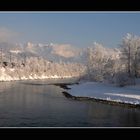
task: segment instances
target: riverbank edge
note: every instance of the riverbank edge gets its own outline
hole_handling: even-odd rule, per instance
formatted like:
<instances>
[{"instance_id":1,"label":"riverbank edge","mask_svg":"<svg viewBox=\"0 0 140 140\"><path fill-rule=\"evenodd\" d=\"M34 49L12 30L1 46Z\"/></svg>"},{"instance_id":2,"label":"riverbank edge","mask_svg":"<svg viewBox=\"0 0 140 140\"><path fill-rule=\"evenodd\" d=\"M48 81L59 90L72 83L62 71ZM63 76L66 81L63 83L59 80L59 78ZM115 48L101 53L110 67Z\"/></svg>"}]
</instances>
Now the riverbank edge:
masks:
<instances>
[{"instance_id":1,"label":"riverbank edge","mask_svg":"<svg viewBox=\"0 0 140 140\"><path fill-rule=\"evenodd\" d=\"M53 77L39 78L16 78L18 79L14 78L16 79L6 80L1 80L0 78L0 82L10 82L17 81L21 81L34 80L32 81L37 80L46 80L50 79L48 80L53 79L74 79L78 77L69 77L65 76L67 77Z\"/></svg>"},{"instance_id":2,"label":"riverbank edge","mask_svg":"<svg viewBox=\"0 0 140 140\"><path fill-rule=\"evenodd\" d=\"M120 106L132 108L139 108L140 110L140 104L134 104L122 102L108 100L96 98L90 97L75 96L74 96L67 92L68 91L64 91L61 93L63 93L65 97L75 100L80 101L92 101L101 103L106 104L117 106ZM64 89L68 90L72 89L67 86L69 85L80 84L78 83L58 83L53 85L58 86Z\"/></svg>"}]
</instances>

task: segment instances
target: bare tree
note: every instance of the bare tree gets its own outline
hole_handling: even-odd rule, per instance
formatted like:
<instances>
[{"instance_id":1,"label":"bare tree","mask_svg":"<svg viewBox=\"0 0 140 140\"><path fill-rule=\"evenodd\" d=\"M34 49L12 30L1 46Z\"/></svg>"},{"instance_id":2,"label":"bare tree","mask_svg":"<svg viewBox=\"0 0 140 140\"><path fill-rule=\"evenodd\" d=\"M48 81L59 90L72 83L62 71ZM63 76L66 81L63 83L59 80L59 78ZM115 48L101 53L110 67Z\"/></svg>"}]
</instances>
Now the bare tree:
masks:
<instances>
[{"instance_id":1,"label":"bare tree","mask_svg":"<svg viewBox=\"0 0 140 140\"><path fill-rule=\"evenodd\" d=\"M138 77L138 61L140 56L138 55L140 50L140 37L132 35L128 33L123 39L121 46L122 50L122 55L123 53L122 57L124 61L124 63L127 63L126 67L128 74L130 78L135 79L135 77Z\"/></svg>"}]
</instances>

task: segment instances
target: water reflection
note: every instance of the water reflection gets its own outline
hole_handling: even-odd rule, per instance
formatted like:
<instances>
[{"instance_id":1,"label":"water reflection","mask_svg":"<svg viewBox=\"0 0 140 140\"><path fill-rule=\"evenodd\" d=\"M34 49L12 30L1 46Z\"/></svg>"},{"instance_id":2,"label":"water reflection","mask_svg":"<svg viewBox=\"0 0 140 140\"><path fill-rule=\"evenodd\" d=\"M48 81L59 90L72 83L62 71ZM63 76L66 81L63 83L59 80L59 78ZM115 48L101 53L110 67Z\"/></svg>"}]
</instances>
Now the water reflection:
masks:
<instances>
[{"instance_id":1,"label":"water reflection","mask_svg":"<svg viewBox=\"0 0 140 140\"><path fill-rule=\"evenodd\" d=\"M8 89L12 88L15 84L16 83L10 82L0 82L0 93L6 91Z\"/></svg>"},{"instance_id":2,"label":"water reflection","mask_svg":"<svg viewBox=\"0 0 140 140\"><path fill-rule=\"evenodd\" d=\"M131 108L118 106L115 106L104 104L94 102L89 104L88 112L89 122L91 122L94 126L99 127L97 126L104 127L102 126L109 127L133 127L140 126L140 110L135 108ZM94 109L93 107L94 105Z\"/></svg>"},{"instance_id":3,"label":"water reflection","mask_svg":"<svg viewBox=\"0 0 140 140\"><path fill-rule=\"evenodd\" d=\"M63 89L57 86L51 85L49 83L64 82L70 82L68 81L62 81L64 80L59 81L53 80L55 81L49 80L45 81L33 81L11 82L1 82L0 87L0 126L8 126L25 127L23 126L31 127L29 126L36 127L50 127L54 126L63 127L67 126L78 127L83 127L114 126L114 127L121 126L140 126L140 111L139 109L119 107L120 106L114 106L88 101L78 101L67 98L62 94Z\"/></svg>"}]
</instances>

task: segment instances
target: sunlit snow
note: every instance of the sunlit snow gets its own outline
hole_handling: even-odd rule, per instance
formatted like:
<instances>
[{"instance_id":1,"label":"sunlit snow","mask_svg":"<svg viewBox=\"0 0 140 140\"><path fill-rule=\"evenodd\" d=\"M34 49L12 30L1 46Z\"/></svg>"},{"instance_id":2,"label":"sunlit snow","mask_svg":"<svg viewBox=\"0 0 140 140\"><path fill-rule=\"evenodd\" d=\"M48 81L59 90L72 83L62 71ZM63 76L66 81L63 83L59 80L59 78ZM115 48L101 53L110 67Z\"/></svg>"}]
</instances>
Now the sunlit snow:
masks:
<instances>
[{"instance_id":1,"label":"sunlit snow","mask_svg":"<svg viewBox=\"0 0 140 140\"><path fill-rule=\"evenodd\" d=\"M114 85L101 83L95 82L83 82L85 83L81 83L78 85L71 85L67 87L72 88L67 92L74 96L79 97L87 97L99 99L104 99L104 100L120 102L135 104L140 104L140 85L138 84L135 86L117 87Z\"/></svg>"}]
</instances>

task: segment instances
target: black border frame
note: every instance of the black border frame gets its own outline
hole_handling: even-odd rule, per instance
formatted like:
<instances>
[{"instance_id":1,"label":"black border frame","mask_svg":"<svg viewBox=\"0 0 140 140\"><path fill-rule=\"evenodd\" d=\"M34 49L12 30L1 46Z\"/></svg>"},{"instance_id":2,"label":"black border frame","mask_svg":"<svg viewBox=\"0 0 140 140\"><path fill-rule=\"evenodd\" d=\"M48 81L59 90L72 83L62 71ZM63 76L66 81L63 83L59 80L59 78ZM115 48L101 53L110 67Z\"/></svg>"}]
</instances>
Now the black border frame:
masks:
<instances>
[{"instance_id":1,"label":"black border frame","mask_svg":"<svg viewBox=\"0 0 140 140\"><path fill-rule=\"evenodd\" d=\"M84 11L134 11L140 11L140 8L139 1L133 0L111 0L101 0L103 1L97 0L77 0L72 0L66 1L68 0L63 1L59 0L39 0L41 1L36 0L32 1L20 0L18 1L14 0L11 0L7 1L2 1L0 4L0 12L3 11ZM138 135L139 133L139 128L81 128L66 128L68 129L62 128L63 129L57 128L30 128L26 129L18 128L0 128L0 132L1 136L7 136L11 137L12 136L16 136L18 137L22 135L24 136L28 136L32 134L32 136L36 137L37 136L43 136L44 138L44 135L51 138L55 137L58 139L57 135L61 138L63 136L66 138L75 138L75 134L76 135L81 138L92 138L90 137L95 138L95 137L99 138L101 137L106 138L121 138L120 134L125 134L125 136L129 136L131 133L131 138L135 138L137 133ZM114 133L113 137L111 135Z\"/></svg>"}]
</instances>

